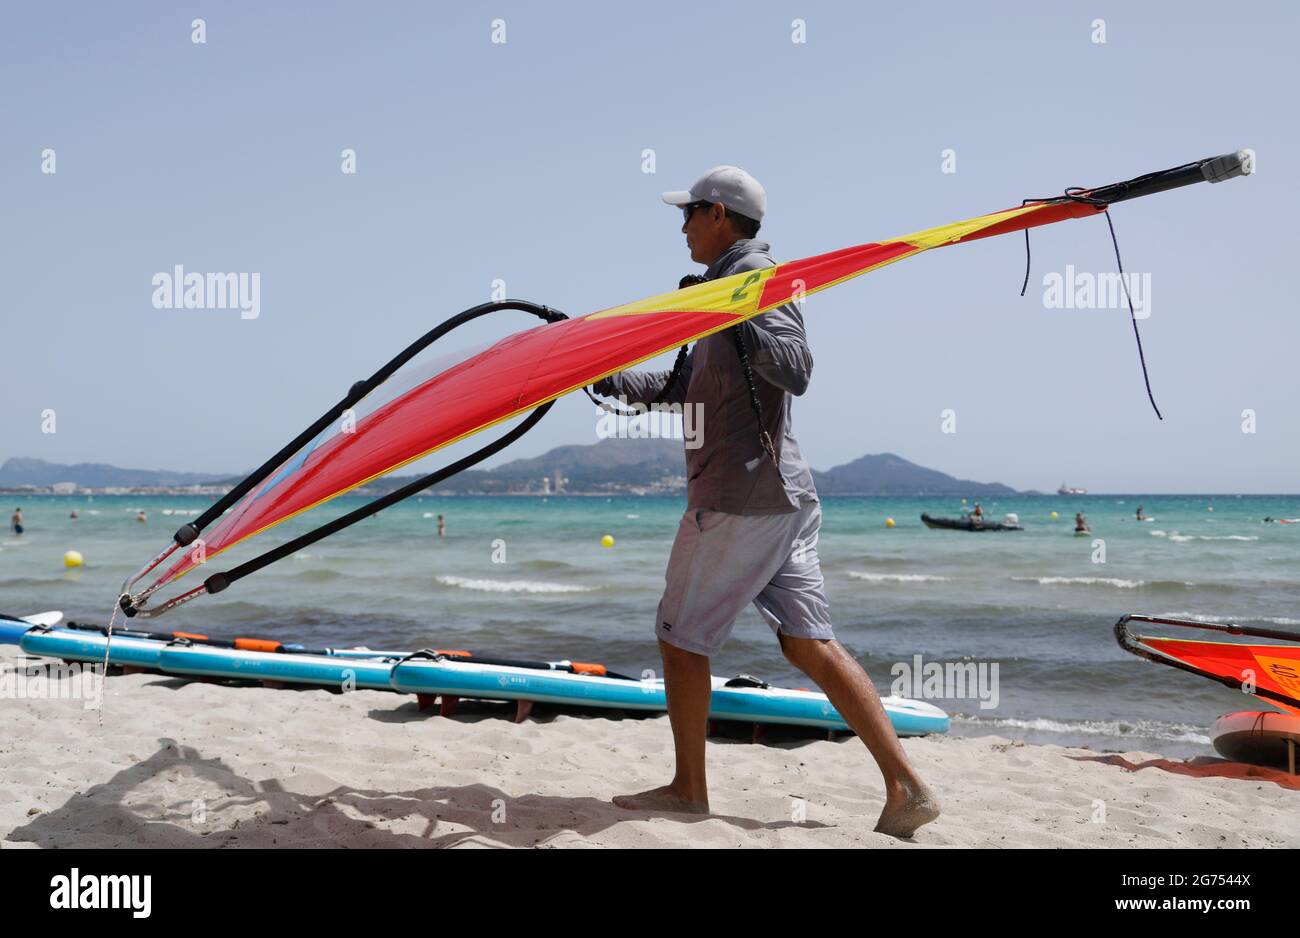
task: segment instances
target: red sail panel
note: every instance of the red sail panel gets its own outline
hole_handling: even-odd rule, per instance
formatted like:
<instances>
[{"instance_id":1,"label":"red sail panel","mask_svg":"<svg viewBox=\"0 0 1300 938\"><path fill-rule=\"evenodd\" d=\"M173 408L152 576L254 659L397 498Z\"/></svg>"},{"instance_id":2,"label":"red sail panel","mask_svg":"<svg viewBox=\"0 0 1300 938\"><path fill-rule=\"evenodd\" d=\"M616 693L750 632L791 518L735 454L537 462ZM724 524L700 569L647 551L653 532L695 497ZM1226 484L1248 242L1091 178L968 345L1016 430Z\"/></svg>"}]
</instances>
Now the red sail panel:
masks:
<instances>
[{"instance_id":1,"label":"red sail panel","mask_svg":"<svg viewBox=\"0 0 1300 938\"><path fill-rule=\"evenodd\" d=\"M1144 636L1138 639L1145 646L1211 674L1251 682L1255 687L1290 697L1291 704L1281 703L1270 698L1260 698L1267 702L1300 713L1300 645L1257 645L1211 642Z\"/></svg>"},{"instance_id":2,"label":"red sail panel","mask_svg":"<svg viewBox=\"0 0 1300 938\"><path fill-rule=\"evenodd\" d=\"M190 550L153 584L155 588L259 532L459 440L594 381L803 296L920 252L991 234L1023 229L1099 212L1100 207L1074 202L1026 205L876 243L871 243L736 275L572 319L538 326L512 335L404 393L358 421L352 432L340 433L296 455L203 534L202 552Z\"/></svg>"},{"instance_id":3,"label":"red sail panel","mask_svg":"<svg viewBox=\"0 0 1300 938\"><path fill-rule=\"evenodd\" d=\"M481 353L401 395L358 422L354 432L337 434L314 450L289 475L281 471L249 494L202 537L207 559L265 529L484 428L506 420L560 394L591 383L599 376L621 369L736 321L735 314L712 312L666 312L651 316L587 317L543 325L508 336ZM191 550L159 580L173 580L195 565Z\"/></svg>"}]
</instances>

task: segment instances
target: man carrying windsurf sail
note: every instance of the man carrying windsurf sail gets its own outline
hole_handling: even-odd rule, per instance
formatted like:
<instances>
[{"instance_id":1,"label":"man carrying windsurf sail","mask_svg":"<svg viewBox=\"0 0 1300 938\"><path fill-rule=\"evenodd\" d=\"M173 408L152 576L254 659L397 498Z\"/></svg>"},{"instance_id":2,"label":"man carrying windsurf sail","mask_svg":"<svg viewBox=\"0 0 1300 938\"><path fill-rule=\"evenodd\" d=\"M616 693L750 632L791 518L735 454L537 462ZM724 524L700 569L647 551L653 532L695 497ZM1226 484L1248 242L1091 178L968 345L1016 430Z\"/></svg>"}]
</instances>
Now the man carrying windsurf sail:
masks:
<instances>
[{"instance_id":1,"label":"man carrying windsurf sail","mask_svg":"<svg viewBox=\"0 0 1300 938\"><path fill-rule=\"evenodd\" d=\"M634 810L708 812L705 747L711 690L710 658L723 646L739 613L752 602L776 634L787 659L816 682L877 761L885 781L886 801L875 830L904 838L939 815L938 801L909 764L870 678L833 636L817 549L822 512L810 470L791 432L791 400L807 389L813 364L799 308L789 303L703 339L669 372L621 372L594 384L594 392L646 407L657 403L690 406L700 414L701 446L687 450L688 503L671 551L656 623L676 758L676 773L668 785L638 794L615 797L614 804ZM774 266L767 243L755 238L766 207L766 192L753 176L732 165L711 169L687 191L664 193L664 201L683 209L683 227L692 260L706 266L704 281Z\"/></svg>"}]
</instances>

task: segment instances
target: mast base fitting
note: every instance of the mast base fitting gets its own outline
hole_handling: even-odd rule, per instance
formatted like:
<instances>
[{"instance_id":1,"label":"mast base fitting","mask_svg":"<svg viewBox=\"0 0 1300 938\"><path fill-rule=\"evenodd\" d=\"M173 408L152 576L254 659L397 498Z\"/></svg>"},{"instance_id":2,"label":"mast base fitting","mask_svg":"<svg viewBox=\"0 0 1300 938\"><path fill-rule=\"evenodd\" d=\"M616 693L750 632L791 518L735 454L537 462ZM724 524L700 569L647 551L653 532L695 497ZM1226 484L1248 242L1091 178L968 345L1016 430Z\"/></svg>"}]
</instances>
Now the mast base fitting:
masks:
<instances>
[{"instance_id":1,"label":"mast base fitting","mask_svg":"<svg viewBox=\"0 0 1300 938\"><path fill-rule=\"evenodd\" d=\"M124 594L119 599L119 606L126 617L131 618L136 617L137 611L129 595Z\"/></svg>"}]
</instances>

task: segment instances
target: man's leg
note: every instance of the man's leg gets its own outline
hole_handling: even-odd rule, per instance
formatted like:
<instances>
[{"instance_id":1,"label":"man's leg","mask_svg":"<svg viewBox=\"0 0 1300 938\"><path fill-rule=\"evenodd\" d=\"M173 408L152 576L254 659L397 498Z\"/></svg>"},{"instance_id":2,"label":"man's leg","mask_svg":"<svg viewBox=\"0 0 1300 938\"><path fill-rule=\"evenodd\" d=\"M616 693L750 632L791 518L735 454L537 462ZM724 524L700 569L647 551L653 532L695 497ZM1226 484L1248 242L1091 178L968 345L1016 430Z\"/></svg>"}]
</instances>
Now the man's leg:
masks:
<instances>
[{"instance_id":1,"label":"man's leg","mask_svg":"<svg viewBox=\"0 0 1300 938\"><path fill-rule=\"evenodd\" d=\"M680 523L669 560L664 593L657 612L656 633L664 663L667 702L676 753L676 770L671 784L634 796L620 796L614 800L618 806L645 810L708 811L705 754L711 687L709 656L724 645L737 615L757 597L784 563L789 549L791 524L799 520L787 514L744 516L702 509L688 509Z\"/></svg>"},{"instance_id":2,"label":"man's leg","mask_svg":"<svg viewBox=\"0 0 1300 938\"><path fill-rule=\"evenodd\" d=\"M612 800L619 807L635 810L661 810L700 813L709 813L705 760L706 736L711 693L711 675L708 657L677 648L660 640L659 645L664 664L665 687L676 758L676 772L671 784L633 795L617 796Z\"/></svg>"},{"instance_id":3,"label":"man's leg","mask_svg":"<svg viewBox=\"0 0 1300 938\"><path fill-rule=\"evenodd\" d=\"M939 816L938 802L910 764L870 679L859 665L837 641L795 637L777 633L787 659L817 683L850 727L864 743L876 761L884 778L887 800L875 830L901 837L910 836L919 827Z\"/></svg>"}]
</instances>

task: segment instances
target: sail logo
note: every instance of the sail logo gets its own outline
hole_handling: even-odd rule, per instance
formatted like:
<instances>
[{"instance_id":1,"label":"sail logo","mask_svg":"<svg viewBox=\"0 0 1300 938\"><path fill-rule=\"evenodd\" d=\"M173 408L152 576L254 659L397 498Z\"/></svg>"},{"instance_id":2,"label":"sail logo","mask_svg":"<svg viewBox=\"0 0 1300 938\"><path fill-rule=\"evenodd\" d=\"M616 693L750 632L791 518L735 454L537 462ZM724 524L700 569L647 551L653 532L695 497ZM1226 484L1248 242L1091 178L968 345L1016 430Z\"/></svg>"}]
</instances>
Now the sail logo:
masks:
<instances>
[{"instance_id":1,"label":"sail logo","mask_svg":"<svg viewBox=\"0 0 1300 938\"><path fill-rule=\"evenodd\" d=\"M154 289L151 299L154 309L239 309L241 319L252 320L260 317L260 273L185 272L183 265L178 264L169 272L157 272L150 281Z\"/></svg>"},{"instance_id":2,"label":"sail logo","mask_svg":"<svg viewBox=\"0 0 1300 938\"><path fill-rule=\"evenodd\" d=\"M1300 672L1293 661L1265 655L1257 652L1255 657L1276 683L1289 693L1300 696Z\"/></svg>"},{"instance_id":3,"label":"sail logo","mask_svg":"<svg viewBox=\"0 0 1300 938\"><path fill-rule=\"evenodd\" d=\"M82 875L75 866L68 875L58 875L51 879L50 907L59 910L92 909L129 909L135 919L149 918L151 911L152 877L148 875Z\"/></svg>"}]
</instances>

